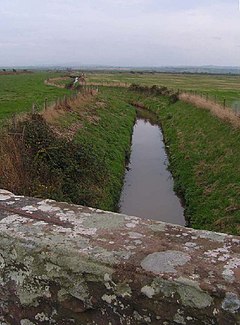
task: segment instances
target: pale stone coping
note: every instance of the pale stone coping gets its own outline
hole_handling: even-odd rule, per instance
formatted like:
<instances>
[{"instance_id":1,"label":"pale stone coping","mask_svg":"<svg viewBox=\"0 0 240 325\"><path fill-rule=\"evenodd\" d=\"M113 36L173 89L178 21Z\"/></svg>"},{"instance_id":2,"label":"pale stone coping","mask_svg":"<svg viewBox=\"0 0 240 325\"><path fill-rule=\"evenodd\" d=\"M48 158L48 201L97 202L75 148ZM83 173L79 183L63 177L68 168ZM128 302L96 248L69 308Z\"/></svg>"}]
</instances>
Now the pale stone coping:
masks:
<instances>
[{"instance_id":1,"label":"pale stone coping","mask_svg":"<svg viewBox=\"0 0 240 325\"><path fill-rule=\"evenodd\" d=\"M5 299L0 298L0 324L41 324L41 319L48 318L48 324L54 324L63 310L71 309L75 324L80 324L81 316L86 318L86 324L106 324L96 322L99 313L104 317L112 317L112 324L226 324L239 324L240 298L240 238L224 234L190 229L183 227L95 209L47 200L16 196L6 190L0 190L0 292L5 290ZM10 301L12 294L24 310L27 317L11 323L5 314L15 313ZM56 300L64 306L60 313L56 305ZM53 300L53 284L59 287ZM37 309L34 317L29 311L33 306ZM49 310L43 307L45 299L51 307ZM96 311L88 317L89 310ZM67 305L66 301L71 301L71 307ZM82 308L80 317L77 310ZM13 285L14 295L10 289ZM75 307L76 299L79 307Z\"/></svg>"}]
</instances>

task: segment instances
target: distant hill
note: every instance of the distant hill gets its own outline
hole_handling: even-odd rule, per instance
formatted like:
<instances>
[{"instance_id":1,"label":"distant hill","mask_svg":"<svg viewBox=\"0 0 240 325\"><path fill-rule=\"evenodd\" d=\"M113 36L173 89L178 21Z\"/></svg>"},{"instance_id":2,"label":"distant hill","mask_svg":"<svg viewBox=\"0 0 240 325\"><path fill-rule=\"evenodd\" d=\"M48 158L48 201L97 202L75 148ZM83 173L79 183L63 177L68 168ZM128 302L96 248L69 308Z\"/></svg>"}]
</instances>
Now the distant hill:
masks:
<instances>
[{"instance_id":1,"label":"distant hill","mask_svg":"<svg viewBox=\"0 0 240 325\"><path fill-rule=\"evenodd\" d=\"M129 71L133 72L170 73L193 74L221 74L240 75L240 67L232 66L214 66L210 65L206 66L178 66L146 67L134 67L130 66L124 67L119 66L89 65L84 65L70 64L68 65L51 65L35 66L7 67L6 70L18 69L39 70L56 70L60 71L67 70L75 70L100 71L112 71L112 72L116 71L129 72ZM0 68L1 70L5 67Z\"/></svg>"},{"instance_id":2,"label":"distant hill","mask_svg":"<svg viewBox=\"0 0 240 325\"><path fill-rule=\"evenodd\" d=\"M182 66L184 67L167 67L155 68L154 71L162 72L175 73L188 73L209 74L231 74L240 75L240 67L229 67L209 66L200 66L186 67Z\"/></svg>"}]
</instances>

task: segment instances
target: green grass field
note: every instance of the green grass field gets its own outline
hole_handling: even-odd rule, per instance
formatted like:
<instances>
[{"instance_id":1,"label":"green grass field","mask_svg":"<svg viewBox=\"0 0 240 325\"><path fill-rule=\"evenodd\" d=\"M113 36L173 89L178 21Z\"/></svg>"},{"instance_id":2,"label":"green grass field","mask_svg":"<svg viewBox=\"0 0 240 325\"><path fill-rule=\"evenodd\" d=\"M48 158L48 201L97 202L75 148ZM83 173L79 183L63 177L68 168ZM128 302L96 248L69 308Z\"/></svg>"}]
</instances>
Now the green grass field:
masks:
<instances>
[{"instance_id":1,"label":"green grass field","mask_svg":"<svg viewBox=\"0 0 240 325\"><path fill-rule=\"evenodd\" d=\"M197 93L208 94L210 99L215 99L215 95L218 102L222 104L225 98L229 107L239 102L238 105L240 105L240 76L216 75L205 75L175 74L157 73L153 74L149 73L135 73L123 72L121 73L91 73L87 75L88 81L99 82L120 82L135 83L148 86L157 85L167 86L169 88L178 89L188 91L196 91Z\"/></svg>"},{"instance_id":2,"label":"green grass field","mask_svg":"<svg viewBox=\"0 0 240 325\"><path fill-rule=\"evenodd\" d=\"M30 74L8 75L0 75L0 124L3 119L11 117L13 114L17 113L30 111L33 103L36 104L38 109L42 109L45 98L49 99L49 102L53 101L57 98L60 97L69 92L69 90L48 86L44 84L44 80L48 78L55 77L59 76L59 74L54 73L40 72Z\"/></svg>"},{"instance_id":3,"label":"green grass field","mask_svg":"<svg viewBox=\"0 0 240 325\"><path fill-rule=\"evenodd\" d=\"M194 75L155 73L155 74L148 73L140 74L142 73L117 72L111 73L107 72L105 73L87 73L87 81L92 82L119 82L136 83L149 86L154 85L163 85L171 88L189 91L196 91L199 93L208 94L210 99L217 97L217 101L222 103L224 98L227 100L227 106L237 105L240 109L240 76ZM9 75L0 75L0 121L7 117L11 117L13 113L26 112L30 110L34 102L40 110L43 106L43 103L46 97L50 102L66 94L70 91L52 86L48 86L44 84L44 80L49 78L60 77L60 73L37 72L31 74ZM64 81L59 80L58 83L63 86Z\"/></svg>"}]
</instances>

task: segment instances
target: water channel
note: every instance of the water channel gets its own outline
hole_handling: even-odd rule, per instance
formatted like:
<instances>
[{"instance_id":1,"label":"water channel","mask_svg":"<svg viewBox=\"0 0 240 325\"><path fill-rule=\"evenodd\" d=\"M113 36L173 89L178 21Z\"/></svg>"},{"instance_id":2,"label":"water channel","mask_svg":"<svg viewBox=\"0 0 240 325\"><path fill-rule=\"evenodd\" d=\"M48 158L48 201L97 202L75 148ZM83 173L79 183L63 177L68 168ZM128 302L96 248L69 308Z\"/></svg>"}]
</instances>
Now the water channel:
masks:
<instances>
[{"instance_id":1,"label":"water channel","mask_svg":"<svg viewBox=\"0 0 240 325\"><path fill-rule=\"evenodd\" d=\"M173 190L173 179L171 174L168 169L169 162L166 152L161 129L157 123L154 115L144 110L138 110L138 115L133 132L130 162L126 170L124 184L119 205L121 213L176 224L185 226L184 210L180 200Z\"/></svg>"}]
</instances>

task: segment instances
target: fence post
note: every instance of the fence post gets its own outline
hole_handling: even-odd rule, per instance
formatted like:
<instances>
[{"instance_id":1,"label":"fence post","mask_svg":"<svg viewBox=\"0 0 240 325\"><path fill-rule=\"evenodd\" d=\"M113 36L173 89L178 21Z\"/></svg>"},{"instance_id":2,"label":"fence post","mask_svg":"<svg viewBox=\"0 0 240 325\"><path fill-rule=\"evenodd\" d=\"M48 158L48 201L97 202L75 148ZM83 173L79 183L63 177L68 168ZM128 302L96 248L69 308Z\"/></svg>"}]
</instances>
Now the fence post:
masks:
<instances>
[{"instance_id":1,"label":"fence post","mask_svg":"<svg viewBox=\"0 0 240 325\"><path fill-rule=\"evenodd\" d=\"M44 110L47 110L47 98L45 98L44 105Z\"/></svg>"},{"instance_id":2,"label":"fence post","mask_svg":"<svg viewBox=\"0 0 240 325\"><path fill-rule=\"evenodd\" d=\"M33 102L32 107L32 114L35 114L35 104Z\"/></svg>"},{"instance_id":3,"label":"fence post","mask_svg":"<svg viewBox=\"0 0 240 325\"><path fill-rule=\"evenodd\" d=\"M26 126L24 125L21 137L22 141L24 139L25 131Z\"/></svg>"},{"instance_id":4,"label":"fence post","mask_svg":"<svg viewBox=\"0 0 240 325\"><path fill-rule=\"evenodd\" d=\"M226 107L226 99L224 97L223 106L224 110Z\"/></svg>"},{"instance_id":5,"label":"fence post","mask_svg":"<svg viewBox=\"0 0 240 325\"><path fill-rule=\"evenodd\" d=\"M13 128L14 133L16 130L16 114L13 114L12 118Z\"/></svg>"}]
</instances>

